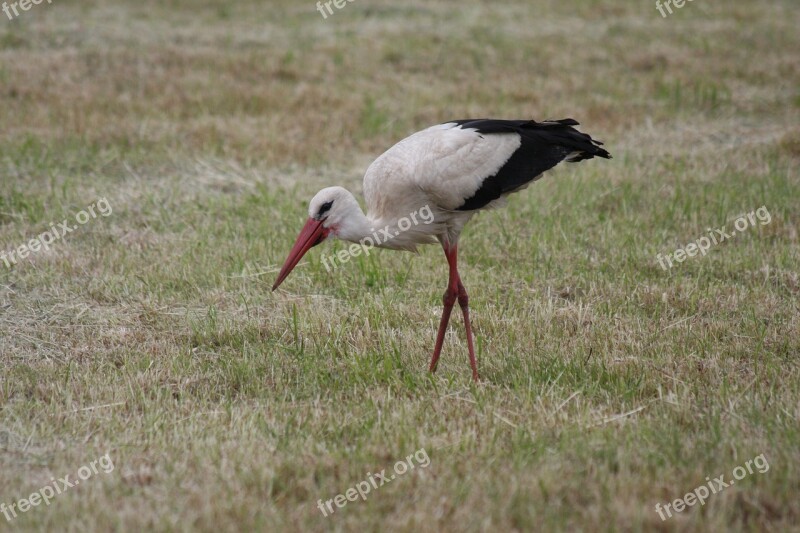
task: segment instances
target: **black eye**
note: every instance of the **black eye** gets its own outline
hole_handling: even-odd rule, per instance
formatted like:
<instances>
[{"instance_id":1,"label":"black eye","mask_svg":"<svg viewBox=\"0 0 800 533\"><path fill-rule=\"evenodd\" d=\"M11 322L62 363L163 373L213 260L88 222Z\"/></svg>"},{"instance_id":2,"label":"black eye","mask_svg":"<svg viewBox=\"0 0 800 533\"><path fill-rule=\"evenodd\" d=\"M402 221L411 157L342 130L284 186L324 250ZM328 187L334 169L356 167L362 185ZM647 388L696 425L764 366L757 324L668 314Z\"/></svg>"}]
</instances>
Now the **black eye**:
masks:
<instances>
[{"instance_id":1,"label":"black eye","mask_svg":"<svg viewBox=\"0 0 800 533\"><path fill-rule=\"evenodd\" d=\"M333 202L334 201L330 201L325 203L320 207L317 217L321 218L323 214L327 212L331 209Z\"/></svg>"}]
</instances>

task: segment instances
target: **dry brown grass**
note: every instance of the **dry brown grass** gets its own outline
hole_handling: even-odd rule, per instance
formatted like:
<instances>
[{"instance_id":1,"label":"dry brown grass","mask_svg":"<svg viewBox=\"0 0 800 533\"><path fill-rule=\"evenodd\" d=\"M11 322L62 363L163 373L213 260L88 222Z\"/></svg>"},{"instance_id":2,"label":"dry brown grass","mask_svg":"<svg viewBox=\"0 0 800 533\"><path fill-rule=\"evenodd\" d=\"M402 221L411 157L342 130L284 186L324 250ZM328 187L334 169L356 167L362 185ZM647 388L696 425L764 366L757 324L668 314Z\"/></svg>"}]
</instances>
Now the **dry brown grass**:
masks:
<instances>
[{"instance_id":1,"label":"dry brown grass","mask_svg":"<svg viewBox=\"0 0 800 533\"><path fill-rule=\"evenodd\" d=\"M0 530L415 530L791 530L798 521L800 415L798 242L800 143L800 10L791 2L693 2L666 20L648 2L410 2L358 0L324 21L311 2L56 2L0 25L0 250L10 250L105 195L115 210L11 269L0 267L0 502L13 502L109 451L117 468L1 526ZM471 386L462 335L453 329L436 379L425 372L446 275L438 249L418 256L382 252L328 274L313 253L276 295L268 289L305 213L307 198L323 185L340 184L357 191L368 161L399 138L431 123L468 116L575 118L606 143L616 159L562 168L513 200L507 210L483 215L467 230L462 248L465 281L470 288L483 384ZM774 220L665 273L654 258L763 204ZM423 446L431 457L431 467L410 473L324 519L315 506ZM763 452L771 467L663 523L653 509Z\"/></svg>"}]
</instances>

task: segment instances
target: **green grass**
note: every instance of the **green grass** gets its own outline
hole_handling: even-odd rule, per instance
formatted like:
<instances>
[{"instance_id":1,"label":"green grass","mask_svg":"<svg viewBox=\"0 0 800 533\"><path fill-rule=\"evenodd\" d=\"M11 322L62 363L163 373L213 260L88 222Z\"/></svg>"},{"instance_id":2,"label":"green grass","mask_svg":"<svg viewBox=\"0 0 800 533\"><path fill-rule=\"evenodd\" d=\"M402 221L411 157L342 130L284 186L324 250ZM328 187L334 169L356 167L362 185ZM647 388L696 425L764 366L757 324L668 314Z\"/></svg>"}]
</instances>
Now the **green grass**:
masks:
<instances>
[{"instance_id":1,"label":"green grass","mask_svg":"<svg viewBox=\"0 0 800 533\"><path fill-rule=\"evenodd\" d=\"M323 21L313 2L95 1L35 5L16 20L0 19L0 251L11 250L105 196L114 213L94 220L9 269L0 261L0 498L7 506L109 452L115 467L8 522L0 515L0 530L309 530L488 531L493 530L722 531L797 530L800 451L800 285L798 240L800 147L800 10L789 0L769 4L693 2L664 20L650 2L411 2L358 0ZM456 310L436 376L427 372L447 276L442 251L430 246L417 255L378 250L327 273L320 257L344 246L340 243L314 249L275 294L269 290L307 213L307 200L321 187L338 184L357 192L368 162L396 141L425 125L468 116L575 118L613 153L615 159L560 166L500 210L476 216L461 237L460 269L470 297L482 382L472 384L460 315ZM764 205L773 219L665 272L656 259ZM655 509L763 453L770 466L662 523ZM422 448L431 461L325 518L316 506Z\"/></svg>"}]
</instances>

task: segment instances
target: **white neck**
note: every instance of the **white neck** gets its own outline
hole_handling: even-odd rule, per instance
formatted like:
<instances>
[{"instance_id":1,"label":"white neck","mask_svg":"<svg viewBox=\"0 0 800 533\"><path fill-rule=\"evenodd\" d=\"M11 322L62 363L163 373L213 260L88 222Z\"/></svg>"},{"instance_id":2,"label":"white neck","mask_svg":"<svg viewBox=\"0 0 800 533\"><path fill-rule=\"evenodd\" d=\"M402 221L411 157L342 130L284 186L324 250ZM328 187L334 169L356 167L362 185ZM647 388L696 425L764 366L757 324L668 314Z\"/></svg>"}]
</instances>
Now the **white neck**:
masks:
<instances>
[{"instance_id":1,"label":"white neck","mask_svg":"<svg viewBox=\"0 0 800 533\"><path fill-rule=\"evenodd\" d=\"M376 231L377 223L365 215L360 207L356 206L356 209L350 210L343 216L341 220L337 225L337 229L335 233L338 238L348 241L358 243L363 239L370 236Z\"/></svg>"}]
</instances>

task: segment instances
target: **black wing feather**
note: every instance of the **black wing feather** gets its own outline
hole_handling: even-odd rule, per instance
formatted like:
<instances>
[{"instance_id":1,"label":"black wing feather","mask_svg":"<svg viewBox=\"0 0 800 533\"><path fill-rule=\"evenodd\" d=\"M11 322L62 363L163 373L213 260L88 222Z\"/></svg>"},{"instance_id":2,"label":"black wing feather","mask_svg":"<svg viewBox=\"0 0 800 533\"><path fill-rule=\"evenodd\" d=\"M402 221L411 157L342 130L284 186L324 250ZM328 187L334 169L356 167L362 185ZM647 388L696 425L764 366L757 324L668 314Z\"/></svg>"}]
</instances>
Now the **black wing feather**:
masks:
<instances>
[{"instance_id":1,"label":"black wing feather","mask_svg":"<svg viewBox=\"0 0 800 533\"><path fill-rule=\"evenodd\" d=\"M458 210L472 210L479 209L506 193L512 192L530 182L562 161L575 162L596 157L611 158L610 154L602 147L602 143L572 127L580 124L576 120L568 118L564 120L539 122L528 120L468 119L452 121L464 128L474 129L482 135L505 133L516 133L520 135L521 145L497 173L486 178L472 197L466 199Z\"/></svg>"}]
</instances>

